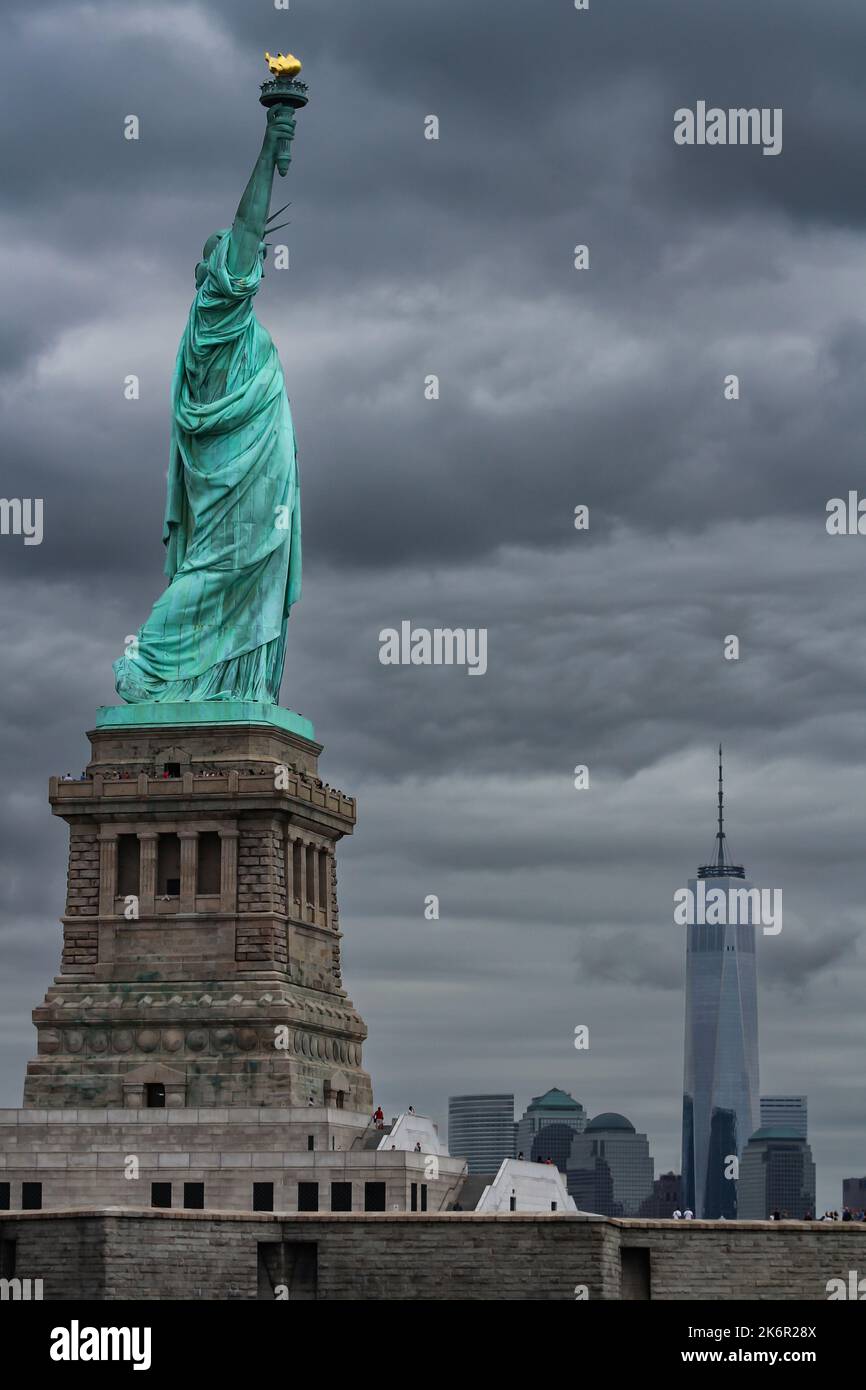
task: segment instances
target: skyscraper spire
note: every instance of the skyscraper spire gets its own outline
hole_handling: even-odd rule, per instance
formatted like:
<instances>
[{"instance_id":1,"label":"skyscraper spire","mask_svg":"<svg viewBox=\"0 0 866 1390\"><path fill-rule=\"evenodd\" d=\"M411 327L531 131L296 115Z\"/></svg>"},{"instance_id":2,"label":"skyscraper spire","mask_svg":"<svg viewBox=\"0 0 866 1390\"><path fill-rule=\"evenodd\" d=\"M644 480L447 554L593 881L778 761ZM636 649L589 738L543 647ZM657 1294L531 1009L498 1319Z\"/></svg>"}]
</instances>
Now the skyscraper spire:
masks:
<instances>
[{"instance_id":1,"label":"skyscraper spire","mask_svg":"<svg viewBox=\"0 0 866 1390\"><path fill-rule=\"evenodd\" d=\"M716 842L715 855L713 862L700 866L698 872L698 878L716 878L727 877L744 878L745 874L744 868L731 863L728 857L727 842L724 826L724 805L722 746L720 742L718 750L719 761L718 768L718 801Z\"/></svg>"},{"instance_id":2,"label":"skyscraper spire","mask_svg":"<svg viewBox=\"0 0 866 1390\"><path fill-rule=\"evenodd\" d=\"M720 871L724 868L725 860L725 838L723 826L723 779L722 756L722 746L720 742L719 749L718 807L718 824L717 839L718 843L717 858L717 865Z\"/></svg>"}]
</instances>

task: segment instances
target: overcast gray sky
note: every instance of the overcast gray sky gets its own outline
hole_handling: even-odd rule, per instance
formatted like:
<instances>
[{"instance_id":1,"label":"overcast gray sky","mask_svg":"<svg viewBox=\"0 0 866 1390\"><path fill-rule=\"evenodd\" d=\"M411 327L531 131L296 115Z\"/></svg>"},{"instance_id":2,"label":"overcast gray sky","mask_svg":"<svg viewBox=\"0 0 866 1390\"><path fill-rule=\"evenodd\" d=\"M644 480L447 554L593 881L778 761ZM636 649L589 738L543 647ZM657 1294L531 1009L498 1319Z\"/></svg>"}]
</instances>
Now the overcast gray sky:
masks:
<instances>
[{"instance_id":1,"label":"overcast gray sky","mask_svg":"<svg viewBox=\"0 0 866 1390\"><path fill-rule=\"evenodd\" d=\"M3 496L44 498L43 545L2 536L0 1104L16 1105L35 1037L29 1015L58 967L67 831L47 810L47 776L83 765L96 706L115 701L110 665L159 592L171 371L204 238L230 221L260 142L263 49L298 52L311 91L279 202L291 197L291 271L268 270L256 307L282 353L299 442L304 507L304 596L292 616L282 701L315 721L325 779L359 796L359 828L339 852L346 985L371 1028L365 1057L386 1113L413 1104L444 1122L448 1093L514 1089L519 1107L553 1084L569 1089L590 1111L620 1110L649 1135L658 1173L679 1164L685 939L672 920L673 895L713 848L716 743L725 742L731 846L756 884L784 890L784 931L760 944L761 1091L807 1093L821 1207L841 1205L841 1177L866 1173L864 1106L864 566L866 537L828 537L826 500L862 486L866 356L866 8L852 0L593 0L586 14L565 0L293 0L287 14L268 1L7 3L2 85L4 308L0 336ZM377 633L401 622L488 628L488 672L381 666ZM783 108L784 152L674 145L674 110L697 103ZM141 400L123 399L125 374L140 375ZM574 1025L590 1025L590 1050L573 1050ZM574 765L590 766L590 790L573 790ZM574 271L575 244L590 245L590 270ZM740 375L741 400L723 399L726 374ZM723 660L723 638L739 635L741 660ZM440 896L441 921L424 920L424 897ZM572 527L577 504L591 507L588 533ZM123 140L126 115L140 117L141 139ZM439 142L423 139L427 114L441 119ZM440 400L424 400L427 374L440 375Z\"/></svg>"}]
</instances>

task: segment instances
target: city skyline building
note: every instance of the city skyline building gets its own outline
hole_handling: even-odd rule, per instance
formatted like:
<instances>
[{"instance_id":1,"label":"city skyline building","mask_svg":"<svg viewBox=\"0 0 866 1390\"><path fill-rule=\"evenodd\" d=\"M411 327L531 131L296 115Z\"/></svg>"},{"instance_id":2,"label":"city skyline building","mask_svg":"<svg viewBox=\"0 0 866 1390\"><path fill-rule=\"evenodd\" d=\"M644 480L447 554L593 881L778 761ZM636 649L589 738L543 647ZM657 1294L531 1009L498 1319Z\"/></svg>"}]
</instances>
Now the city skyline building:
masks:
<instances>
[{"instance_id":1,"label":"city skyline building","mask_svg":"<svg viewBox=\"0 0 866 1390\"><path fill-rule=\"evenodd\" d=\"M862 1177L843 1179L842 1188L842 1199L843 1207L847 1207L852 1210L866 1210L866 1176Z\"/></svg>"},{"instance_id":2,"label":"city skyline building","mask_svg":"<svg viewBox=\"0 0 866 1390\"><path fill-rule=\"evenodd\" d=\"M816 1171L809 1143L793 1128L779 1125L761 1126L750 1138L740 1161L738 1191L738 1216L744 1220L768 1220L776 1213L789 1218L801 1220L808 1215L815 1216Z\"/></svg>"},{"instance_id":3,"label":"city skyline building","mask_svg":"<svg viewBox=\"0 0 866 1390\"><path fill-rule=\"evenodd\" d=\"M760 1097L760 1128L779 1126L794 1129L802 1139L808 1138L808 1114L807 1097L784 1095Z\"/></svg>"},{"instance_id":4,"label":"city skyline building","mask_svg":"<svg viewBox=\"0 0 866 1390\"><path fill-rule=\"evenodd\" d=\"M737 1215L736 1164L730 1160L742 1156L747 1142L760 1123L755 921L729 920L744 915L726 911L722 922L700 920L704 914L691 910L687 924L682 1155L683 1202L699 1217L732 1219ZM722 750L719 746L718 819L715 860L698 868L698 878L689 881L692 905L700 902L699 883L707 902L712 894L715 903L751 903L750 897L734 896L752 890L743 867L729 860L724 823Z\"/></svg>"},{"instance_id":5,"label":"city skyline building","mask_svg":"<svg viewBox=\"0 0 866 1390\"><path fill-rule=\"evenodd\" d=\"M610 1216L638 1216L642 1204L652 1195L654 1181L654 1165L646 1134L638 1134L630 1120L617 1112L602 1112L590 1121L583 1132L575 1135L567 1168L568 1190L579 1210Z\"/></svg>"},{"instance_id":6,"label":"city skyline building","mask_svg":"<svg viewBox=\"0 0 866 1390\"><path fill-rule=\"evenodd\" d=\"M467 1161L470 1174L496 1174L503 1160L514 1157L514 1093L482 1093L477 1094L450 1096L448 1104L448 1124L449 1144L453 1144Z\"/></svg>"},{"instance_id":7,"label":"city skyline building","mask_svg":"<svg viewBox=\"0 0 866 1390\"><path fill-rule=\"evenodd\" d=\"M639 1216L654 1219L671 1219L675 1211L682 1207L682 1190L681 1175L672 1171L661 1175L655 1180L651 1194L643 1201L639 1210Z\"/></svg>"},{"instance_id":8,"label":"city skyline building","mask_svg":"<svg viewBox=\"0 0 866 1390\"><path fill-rule=\"evenodd\" d=\"M587 1121L586 1111L583 1105L562 1089L554 1087L540 1096L533 1097L520 1120L516 1122L514 1129L514 1155L522 1153L526 1160L533 1161L550 1157L562 1171L566 1171L573 1135L584 1131Z\"/></svg>"}]
</instances>

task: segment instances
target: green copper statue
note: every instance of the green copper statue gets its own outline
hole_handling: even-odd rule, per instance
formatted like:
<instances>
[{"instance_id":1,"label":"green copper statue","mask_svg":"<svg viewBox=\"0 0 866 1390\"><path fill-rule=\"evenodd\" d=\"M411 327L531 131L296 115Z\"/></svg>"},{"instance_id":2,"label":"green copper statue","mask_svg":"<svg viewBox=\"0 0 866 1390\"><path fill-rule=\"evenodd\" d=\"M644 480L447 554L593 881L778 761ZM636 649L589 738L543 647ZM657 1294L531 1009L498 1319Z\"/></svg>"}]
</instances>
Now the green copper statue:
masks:
<instances>
[{"instance_id":1,"label":"green copper statue","mask_svg":"<svg viewBox=\"0 0 866 1390\"><path fill-rule=\"evenodd\" d=\"M301 590L301 530L299 481L293 423L276 347L253 313L253 300L263 273L264 243L275 165L284 173L296 124L290 104L269 104L263 145L231 226L209 236L195 272L196 292L177 356L172 389L173 418L164 531L168 585L124 656L114 663L117 693L127 702L254 701L275 705L279 696L289 612Z\"/></svg>"}]
</instances>

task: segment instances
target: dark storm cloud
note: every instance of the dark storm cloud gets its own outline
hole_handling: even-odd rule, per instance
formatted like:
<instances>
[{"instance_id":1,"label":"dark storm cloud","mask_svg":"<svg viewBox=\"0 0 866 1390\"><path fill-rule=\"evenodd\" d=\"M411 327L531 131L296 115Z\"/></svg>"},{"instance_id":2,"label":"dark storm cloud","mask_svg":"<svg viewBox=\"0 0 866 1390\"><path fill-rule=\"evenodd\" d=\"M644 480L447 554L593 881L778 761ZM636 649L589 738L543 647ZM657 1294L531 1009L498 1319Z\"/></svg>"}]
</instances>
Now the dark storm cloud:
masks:
<instances>
[{"instance_id":1,"label":"dark storm cloud","mask_svg":"<svg viewBox=\"0 0 866 1390\"><path fill-rule=\"evenodd\" d=\"M824 503L861 482L866 355L862 73L866 12L852 0L621 1L576 14L571 2L295 0L287 16L265 4L10 6L0 108L6 136L1 224L6 266L0 372L4 495L45 498L43 546L0 537L4 801L0 813L5 1008L0 1036L6 1103L16 1103L33 1033L26 1014L56 970L65 836L43 801L47 776L82 766L95 705L113 700L110 663L159 592L170 376L203 238L230 220L260 138L261 50L289 46L303 56L312 91L277 205L291 197L291 272L268 270L257 308L280 346L298 427L304 495L306 594L292 617L284 702L310 715L327 746L324 775L361 796L360 830L341 850L347 984L372 1026L368 1060L388 1108L411 1100L442 1115L448 1091L515 1088L520 1104L550 1084L567 1085L592 1111L619 1108L648 1130L660 1167L677 1164L683 941L671 922L671 899L713 843L713 744L729 746L730 834L755 881L785 890L785 930L761 943L763 1090L807 1090L825 1205L839 1205L838 1177L863 1168L864 1136L857 1102L862 1041L864 643L861 540L825 536ZM380 666L378 632L401 621L489 628L489 674ZM673 110L696 103L784 107L784 151L680 149L673 144ZM573 1051L573 1027L592 1026L590 1053ZM426 894L442 895L442 921L424 922ZM741 637L740 663L722 661L722 638ZM573 246L590 245L591 271L572 269ZM573 791L575 764L591 767L591 791ZM590 532L573 531L577 503L591 506ZM441 140L423 141L426 114L440 115ZM741 400L725 402L722 380L740 374ZM122 121L138 114L142 139L123 141ZM441 376L441 400L423 400L427 374ZM140 376L141 399L123 400L126 374Z\"/></svg>"},{"instance_id":2,"label":"dark storm cloud","mask_svg":"<svg viewBox=\"0 0 866 1390\"><path fill-rule=\"evenodd\" d=\"M846 306L864 263L860 246L791 236L791 209L773 191L782 169L798 191L814 186L796 129L779 161L752 151L675 149L671 113L688 85L711 100L790 101L788 119L804 118L826 172L851 124L845 89L813 99L832 61L845 76L862 22L853 8L800 5L747 18L745 6L602 7L587 26L563 1L527 26L527 7L384 5L371 14L340 3L290 16L313 81L313 103L302 116L293 173L292 278L271 274L261 307L285 354L298 409L308 505L328 516L312 553L335 564L426 562L448 551L472 558L504 541L544 545L578 478L590 479L593 499L608 517L652 516L658 524L704 523L720 486L738 481L725 503L733 514L815 507L815 459L832 438L835 468L844 477L857 460L856 353ZM90 7L78 12L54 105L37 108L10 148L8 215L24 261L10 308L23 340L44 347L60 330L92 366L86 381L39 383L52 402L40 432L16 410L6 452L14 476L34 473L56 512L65 508L75 459L62 460L50 426L75 412L101 425L85 445L90 476L113 475L122 439L125 496L134 512L157 513L165 447L167 382L193 263L207 230L228 220L256 142L260 111L252 97L275 15L232 6ZM18 112L40 51L69 10L19 15L17 54L3 100ZM52 563L74 567L85 545L80 511L73 507ZM743 400L732 410L721 400L721 378L732 369L743 373ZM421 140L422 116L439 104L444 128L438 145ZM130 409L120 394L124 374L143 372L142 400ZM593 270L582 277L570 267L575 240L590 242ZM424 402L422 382L430 370L442 375L442 401ZM128 574L130 556L107 540L102 561ZM799 210L803 227L826 220L827 198ZM142 140L122 140L123 115L140 114ZM87 524L114 531L100 497ZM813 295L839 311L813 320ZM100 343L75 340L97 320ZM72 286L56 283L61 251Z\"/></svg>"}]
</instances>

